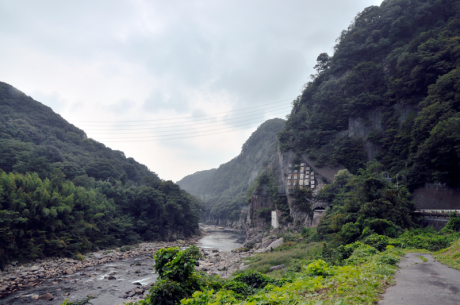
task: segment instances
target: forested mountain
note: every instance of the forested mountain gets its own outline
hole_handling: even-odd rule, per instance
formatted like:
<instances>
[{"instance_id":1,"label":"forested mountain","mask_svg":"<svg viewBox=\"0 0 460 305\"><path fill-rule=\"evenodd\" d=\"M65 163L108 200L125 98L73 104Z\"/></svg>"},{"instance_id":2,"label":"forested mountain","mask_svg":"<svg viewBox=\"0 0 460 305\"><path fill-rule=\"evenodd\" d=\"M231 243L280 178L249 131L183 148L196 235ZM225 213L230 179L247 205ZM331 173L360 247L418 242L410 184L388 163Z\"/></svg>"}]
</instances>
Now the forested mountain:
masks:
<instances>
[{"instance_id":1,"label":"forested mountain","mask_svg":"<svg viewBox=\"0 0 460 305\"><path fill-rule=\"evenodd\" d=\"M126 158L122 152L113 150L87 137L83 131L70 124L50 109L6 84L0 82L0 269L11 259L22 261L49 256L72 256L78 258L80 253L100 248L112 247L154 240L170 240L187 237L199 233L198 223L202 206L201 201L182 190L171 181L163 181L154 173L131 158Z\"/></svg>"},{"instance_id":2,"label":"forested mountain","mask_svg":"<svg viewBox=\"0 0 460 305\"><path fill-rule=\"evenodd\" d=\"M87 137L84 131L70 124L50 108L34 100L8 84L0 82L0 169L8 172L15 171L23 173L28 172L37 172L40 178L48 176L54 168L58 168L65 174L67 179L72 179L84 175L98 179L120 179L140 183L144 177L150 177L159 180L156 174L152 172L144 165L137 162L132 158L126 158L123 152L110 149L103 144Z\"/></svg>"},{"instance_id":3,"label":"forested mountain","mask_svg":"<svg viewBox=\"0 0 460 305\"><path fill-rule=\"evenodd\" d=\"M209 186L215 173L218 170L216 169L207 170L199 171L193 174L187 176L183 178L177 182L183 189L192 194L199 197L199 198L204 199L210 195L208 191Z\"/></svg>"},{"instance_id":4,"label":"forested mountain","mask_svg":"<svg viewBox=\"0 0 460 305\"><path fill-rule=\"evenodd\" d=\"M248 205L248 201L246 197L246 193L250 185L262 171L268 165L276 151L277 139L277 133L284 128L285 121L281 119L272 119L262 123L243 145L241 153L235 158L228 162L219 166L218 170L214 169L205 171L201 171L185 177L176 183L185 190L205 201L205 217L211 220L216 221L229 220L234 221L238 219L240 215L241 207Z\"/></svg>"},{"instance_id":5,"label":"forested mountain","mask_svg":"<svg viewBox=\"0 0 460 305\"><path fill-rule=\"evenodd\" d=\"M332 57L325 53L319 54L315 68L317 72L294 103L293 109L287 121L285 130L280 133L281 150L285 151L291 149L299 153L306 153L316 160L317 165L332 165L340 163L355 174L367 159L375 158L384 165L384 169L394 175L398 174L407 178L412 189L433 182L444 183L451 187L460 187L460 0L386 0L379 6L370 6L357 15L352 24L340 34Z\"/></svg>"}]
</instances>

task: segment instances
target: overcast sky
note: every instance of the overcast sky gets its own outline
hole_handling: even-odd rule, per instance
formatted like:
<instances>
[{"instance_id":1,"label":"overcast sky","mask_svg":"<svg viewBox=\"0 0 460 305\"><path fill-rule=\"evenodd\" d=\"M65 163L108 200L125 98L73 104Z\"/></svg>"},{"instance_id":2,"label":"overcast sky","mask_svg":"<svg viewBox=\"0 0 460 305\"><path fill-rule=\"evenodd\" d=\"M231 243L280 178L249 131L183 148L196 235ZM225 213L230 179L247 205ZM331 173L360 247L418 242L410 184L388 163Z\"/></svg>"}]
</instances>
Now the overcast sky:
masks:
<instances>
[{"instance_id":1,"label":"overcast sky","mask_svg":"<svg viewBox=\"0 0 460 305\"><path fill-rule=\"evenodd\" d=\"M237 156L248 137L266 119L277 117L282 118L289 113L291 101L299 95L302 87L309 79L319 53L326 52L332 55L333 46L340 32L348 26L358 12L371 5L379 5L382 0L295 0L273 1L269 0L187 1L102 0L98 1L0 0L0 81L8 83L51 108L70 122L86 131L88 136L118 150L146 165L163 179L176 181L196 171L217 167Z\"/></svg>"}]
</instances>

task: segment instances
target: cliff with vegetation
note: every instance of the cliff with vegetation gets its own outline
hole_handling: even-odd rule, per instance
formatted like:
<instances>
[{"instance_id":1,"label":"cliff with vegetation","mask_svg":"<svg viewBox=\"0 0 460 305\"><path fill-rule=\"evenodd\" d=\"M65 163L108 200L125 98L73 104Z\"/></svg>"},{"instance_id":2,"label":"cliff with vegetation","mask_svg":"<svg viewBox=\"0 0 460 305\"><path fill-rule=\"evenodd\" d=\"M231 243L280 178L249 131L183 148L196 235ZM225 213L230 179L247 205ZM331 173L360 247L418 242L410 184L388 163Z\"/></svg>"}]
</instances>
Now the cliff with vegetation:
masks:
<instances>
[{"instance_id":1,"label":"cliff with vegetation","mask_svg":"<svg viewBox=\"0 0 460 305\"><path fill-rule=\"evenodd\" d=\"M263 123L249 138L244 144L240 153L237 157L213 170L201 171L185 177L176 183L181 187L192 194L201 198L205 203L204 220L212 223L226 225L234 225L240 227L245 224L246 220L243 215L241 219L241 210L246 208L249 204L250 194L247 198L247 193L250 186L261 172L268 166L276 152L277 138L277 133L284 128L284 120L280 119L272 119Z\"/></svg>"},{"instance_id":2,"label":"cliff with vegetation","mask_svg":"<svg viewBox=\"0 0 460 305\"><path fill-rule=\"evenodd\" d=\"M459 111L460 51L460 14L459 1L398 1L386 0L379 6L372 6L359 13L351 25L341 33L334 48L333 56L323 53L318 56L315 74L302 93L293 103L293 108L280 139L282 151L291 150L308 155L320 166L332 166L342 163L351 173L357 173L366 161L376 158L391 175L406 179L411 189L435 182L458 188L460 179L459 163L460 157L458 131L460 127Z\"/></svg>"},{"instance_id":3,"label":"cliff with vegetation","mask_svg":"<svg viewBox=\"0 0 460 305\"><path fill-rule=\"evenodd\" d=\"M51 256L79 257L81 253L100 248L112 247L152 240L171 240L187 237L199 233L198 222L201 211L201 202L170 181L163 181L145 166L130 158L126 158L122 152L113 150L87 137L83 131L70 124L49 108L25 95L18 90L4 83L0 83L0 269L10 260L24 261Z\"/></svg>"},{"instance_id":4,"label":"cliff with vegetation","mask_svg":"<svg viewBox=\"0 0 460 305\"><path fill-rule=\"evenodd\" d=\"M279 162L264 172L272 178L259 179L259 189L273 189L280 184L284 185L265 208L278 209L272 201L282 193L286 194L290 218L284 211L281 224L288 227L299 226L309 227L318 225L321 232L340 234L341 230L352 230L359 236L373 220L381 226L379 235L386 229L399 231L421 223L404 220L402 215L414 213L415 206L401 200L411 200L410 195L398 195L397 199L389 195L384 177L392 177L398 188L409 192L430 186L454 189L460 187L460 156L458 131L460 127L459 71L460 57L460 1L384 1L380 6L371 6L358 14L350 26L340 34L332 56L322 52L317 59L316 72L306 84L302 93L293 103L293 108L283 131L279 133ZM339 180L355 175L355 180L370 165L375 177L366 181L373 186L355 184L346 187L344 181L324 186L334 181L334 176L339 173ZM289 177L295 176L303 162L317 178L314 190ZM366 215L356 216L356 210L361 204L364 210L376 205L408 208L398 216L379 212L379 208ZM370 193L358 201L354 192L363 187L371 189L379 184L383 184L376 197ZM436 209L440 201L425 198L424 205ZM260 232L270 224L270 216L264 222L252 231ZM293 171L288 168L288 163L298 167ZM446 203L448 210L455 207ZM353 204L347 197L353 195ZM368 161L378 161L369 165Z\"/></svg>"}]
</instances>

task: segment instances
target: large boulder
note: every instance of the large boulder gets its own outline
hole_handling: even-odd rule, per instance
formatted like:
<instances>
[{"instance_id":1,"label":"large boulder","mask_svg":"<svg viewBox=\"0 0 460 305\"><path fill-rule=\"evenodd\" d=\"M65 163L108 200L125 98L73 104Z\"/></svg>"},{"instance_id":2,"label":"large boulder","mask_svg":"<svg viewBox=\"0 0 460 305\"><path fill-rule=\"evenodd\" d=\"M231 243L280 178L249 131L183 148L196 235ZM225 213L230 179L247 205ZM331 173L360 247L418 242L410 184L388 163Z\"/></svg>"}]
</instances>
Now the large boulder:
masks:
<instances>
[{"instance_id":1,"label":"large boulder","mask_svg":"<svg viewBox=\"0 0 460 305\"><path fill-rule=\"evenodd\" d=\"M47 293L39 297L39 299L44 300L50 301L54 299L54 297L51 293Z\"/></svg>"},{"instance_id":2,"label":"large boulder","mask_svg":"<svg viewBox=\"0 0 460 305\"><path fill-rule=\"evenodd\" d=\"M284 240L285 239L282 238L278 239L274 241L268 246L267 247L267 251L273 249L274 249L282 245L284 241Z\"/></svg>"},{"instance_id":3,"label":"large boulder","mask_svg":"<svg viewBox=\"0 0 460 305\"><path fill-rule=\"evenodd\" d=\"M269 244L266 248L261 248L254 252L257 253L262 253L270 251L282 245L284 240L285 239L281 238L279 239L278 239Z\"/></svg>"}]
</instances>

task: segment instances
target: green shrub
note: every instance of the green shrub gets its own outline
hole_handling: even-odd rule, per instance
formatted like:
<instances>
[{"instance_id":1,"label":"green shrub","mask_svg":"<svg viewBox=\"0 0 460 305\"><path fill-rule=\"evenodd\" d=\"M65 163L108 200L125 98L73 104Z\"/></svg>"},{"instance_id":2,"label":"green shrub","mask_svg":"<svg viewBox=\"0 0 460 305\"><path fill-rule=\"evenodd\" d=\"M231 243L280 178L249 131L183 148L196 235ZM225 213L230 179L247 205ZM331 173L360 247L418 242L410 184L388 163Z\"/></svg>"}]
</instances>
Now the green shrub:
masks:
<instances>
[{"instance_id":1,"label":"green shrub","mask_svg":"<svg viewBox=\"0 0 460 305\"><path fill-rule=\"evenodd\" d=\"M195 246L189 246L191 247L179 252L179 247L167 248L163 248L157 251L154 256L155 263L154 267L161 279L169 279L181 283L186 282L190 277L194 271L195 263L201 256L200 250Z\"/></svg>"},{"instance_id":2,"label":"green shrub","mask_svg":"<svg viewBox=\"0 0 460 305\"><path fill-rule=\"evenodd\" d=\"M380 256L378 256L377 261L378 262L384 264L396 266L399 261L400 257L396 255L392 254L384 254Z\"/></svg>"},{"instance_id":3,"label":"green shrub","mask_svg":"<svg viewBox=\"0 0 460 305\"><path fill-rule=\"evenodd\" d=\"M370 220L365 223L367 228L368 228L372 231L380 235L385 235L391 237L396 237L397 233L397 228L392 221L390 221L386 219L373 219L371 220Z\"/></svg>"},{"instance_id":4,"label":"green shrub","mask_svg":"<svg viewBox=\"0 0 460 305\"><path fill-rule=\"evenodd\" d=\"M364 239L363 243L373 247L380 251L383 251L386 247L388 244L389 238L386 236L374 234L372 234Z\"/></svg>"},{"instance_id":5,"label":"green shrub","mask_svg":"<svg viewBox=\"0 0 460 305\"><path fill-rule=\"evenodd\" d=\"M251 272L242 273L235 276L233 280L239 282L243 283L249 286L257 289L264 288L267 284L271 284L276 286L282 284L282 281L278 280L277 280L266 275L262 274L258 272L250 271Z\"/></svg>"},{"instance_id":6,"label":"green shrub","mask_svg":"<svg viewBox=\"0 0 460 305\"><path fill-rule=\"evenodd\" d=\"M83 299L73 301L71 302L67 300L69 299L65 299L63 304L61 305L91 305L93 304L89 301L93 298L92 297L88 297Z\"/></svg>"},{"instance_id":7,"label":"green shrub","mask_svg":"<svg viewBox=\"0 0 460 305\"><path fill-rule=\"evenodd\" d=\"M352 255L354 250L359 247L363 245L362 244L361 242L355 242L355 243L344 245L339 246L337 249L337 251L341 254L341 258L343 259L347 259Z\"/></svg>"},{"instance_id":8,"label":"green shrub","mask_svg":"<svg viewBox=\"0 0 460 305\"><path fill-rule=\"evenodd\" d=\"M302 227L302 229L301 234L303 238L307 238L311 236L314 232L315 231L310 228L308 228Z\"/></svg>"},{"instance_id":9,"label":"green shrub","mask_svg":"<svg viewBox=\"0 0 460 305\"><path fill-rule=\"evenodd\" d=\"M331 271L330 270L328 264L324 261L320 259L309 264L305 269L306 272L311 275L320 276L325 276L329 275Z\"/></svg>"},{"instance_id":10,"label":"green shrub","mask_svg":"<svg viewBox=\"0 0 460 305\"><path fill-rule=\"evenodd\" d=\"M271 216L272 208L264 207L257 210L258 217L259 216L263 221L267 222L270 222L271 220Z\"/></svg>"},{"instance_id":11,"label":"green shrub","mask_svg":"<svg viewBox=\"0 0 460 305\"><path fill-rule=\"evenodd\" d=\"M432 251L437 251L448 247L456 240L460 237L460 233L445 234L441 234L435 231L432 227L427 228L419 229L404 232L394 243L392 240L390 240L392 245L397 246L398 243L400 248L407 248L424 249Z\"/></svg>"},{"instance_id":12,"label":"green shrub","mask_svg":"<svg viewBox=\"0 0 460 305\"><path fill-rule=\"evenodd\" d=\"M73 257L73 259L81 261L85 261L85 258L81 253L77 252Z\"/></svg>"},{"instance_id":13,"label":"green shrub","mask_svg":"<svg viewBox=\"0 0 460 305\"><path fill-rule=\"evenodd\" d=\"M121 246L119 251L122 252L126 252L131 250L132 248L129 246Z\"/></svg>"},{"instance_id":14,"label":"green shrub","mask_svg":"<svg viewBox=\"0 0 460 305\"><path fill-rule=\"evenodd\" d=\"M195 245L181 251L177 247L169 248L163 248L157 251L154 256L155 263L154 267L156 272L159 274L160 280L155 283L150 290L144 303L147 304L170 305L179 304L180 300L186 297L190 297L194 291L201 289L201 284L210 284L214 282L212 278L207 281L203 281L201 277L194 270L196 260L200 258L201 254L199 250ZM222 285L218 283L214 283L219 289Z\"/></svg>"},{"instance_id":15,"label":"green shrub","mask_svg":"<svg viewBox=\"0 0 460 305\"><path fill-rule=\"evenodd\" d=\"M230 280L223 285L223 289L232 291L236 293L245 297L252 294L256 292L254 288L243 282L235 280Z\"/></svg>"},{"instance_id":16,"label":"green shrub","mask_svg":"<svg viewBox=\"0 0 460 305\"><path fill-rule=\"evenodd\" d=\"M352 254L346 261L349 264L359 264L368 261L369 258L378 253L377 249L371 246L367 245L361 245L355 249Z\"/></svg>"},{"instance_id":17,"label":"green shrub","mask_svg":"<svg viewBox=\"0 0 460 305\"><path fill-rule=\"evenodd\" d=\"M190 296L184 288L180 283L169 280L158 280L151 288L145 300L146 304L163 305L172 305L179 304L181 299L185 298Z\"/></svg>"},{"instance_id":18,"label":"green shrub","mask_svg":"<svg viewBox=\"0 0 460 305\"><path fill-rule=\"evenodd\" d=\"M455 212L454 212L449 215L449 220L446 225L441 231L441 233L452 231L458 231L460 227L460 217L457 216Z\"/></svg>"},{"instance_id":19,"label":"green shrub","mask_svg":"<svg viewBox=\"0 0 460 305\"><path fill-rule=\"evenodd\" d=\"M344 225L341 230L339 234L342 241L347 244L353 242L361 235L361 231L358 225L354 223L350 222Z\"/></svg>"}]
</instances>

